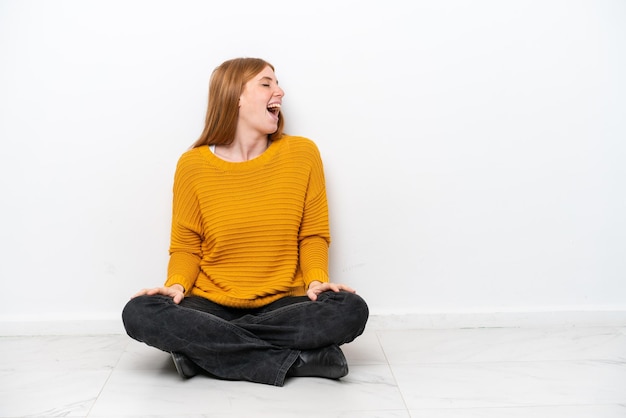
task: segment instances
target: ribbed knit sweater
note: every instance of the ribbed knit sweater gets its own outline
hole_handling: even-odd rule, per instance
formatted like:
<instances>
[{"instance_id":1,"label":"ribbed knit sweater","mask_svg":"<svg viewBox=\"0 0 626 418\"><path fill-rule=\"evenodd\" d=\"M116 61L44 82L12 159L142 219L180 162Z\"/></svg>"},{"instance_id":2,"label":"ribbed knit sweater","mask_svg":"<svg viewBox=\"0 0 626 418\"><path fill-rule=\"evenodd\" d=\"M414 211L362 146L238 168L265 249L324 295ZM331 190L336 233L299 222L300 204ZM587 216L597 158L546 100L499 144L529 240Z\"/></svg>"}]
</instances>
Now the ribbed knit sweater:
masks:
<instances>
[{"instance_id":1,"label":"ribbed knit sweater","mask_svg":"<svg viewBox=\"0 0 626 418\"><path fill-rule=\"evenodd\" d=\"M328 248L330 240L327 201L323 168L318 148L311 140L302 137L286 136L271 143L267 150L257 158L243 162L227 162L214 155L207 146L191 149L181 156L176 169L173 192L173 208L170 255L166 285L180 284L185 288L186 294L201 296L225 306L240 308L253 308L263 306L285 296L304 296L311 281L328 282Z\"/></svg>"}]
</instances>

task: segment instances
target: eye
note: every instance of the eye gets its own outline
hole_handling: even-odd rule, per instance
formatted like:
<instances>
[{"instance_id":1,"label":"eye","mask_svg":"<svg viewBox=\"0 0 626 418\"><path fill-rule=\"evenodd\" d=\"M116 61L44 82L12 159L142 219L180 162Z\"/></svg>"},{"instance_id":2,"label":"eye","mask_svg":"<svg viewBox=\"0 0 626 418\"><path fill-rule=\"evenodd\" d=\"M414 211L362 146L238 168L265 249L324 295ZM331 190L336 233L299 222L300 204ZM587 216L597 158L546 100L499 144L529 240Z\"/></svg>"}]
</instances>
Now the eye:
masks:
<instances>
[{"instance_id":1,"label":"eye","mask_svg":"<svg viewBox=\"0 0 626 418\"><path fill-rule=\"evenodd\" d=\"M262 86L269 87L271 86L268 84L262 84Z\"/></svg>"}]
</instances>

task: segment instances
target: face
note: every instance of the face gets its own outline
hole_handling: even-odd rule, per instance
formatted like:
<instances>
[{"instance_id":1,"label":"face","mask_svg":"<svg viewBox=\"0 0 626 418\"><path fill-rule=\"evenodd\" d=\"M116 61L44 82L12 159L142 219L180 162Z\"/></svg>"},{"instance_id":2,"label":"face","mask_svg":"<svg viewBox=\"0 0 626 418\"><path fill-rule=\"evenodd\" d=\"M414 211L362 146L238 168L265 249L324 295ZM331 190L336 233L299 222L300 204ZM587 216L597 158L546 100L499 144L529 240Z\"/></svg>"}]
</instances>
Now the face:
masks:
<instances>
[{"instance_id":1,"label":"face","mask_svg":"<svg viewBox=\"0 0 626 418\"><path fill-rule=\"evenodd\" d=\"M239 101L239 108L238 131L252 131L261 135L267 135L273 133L277 130L280 110L284 91L278 86L278 82L272 68L268 66L249 81L245 85Z\"/></svg>"}]
</instances>

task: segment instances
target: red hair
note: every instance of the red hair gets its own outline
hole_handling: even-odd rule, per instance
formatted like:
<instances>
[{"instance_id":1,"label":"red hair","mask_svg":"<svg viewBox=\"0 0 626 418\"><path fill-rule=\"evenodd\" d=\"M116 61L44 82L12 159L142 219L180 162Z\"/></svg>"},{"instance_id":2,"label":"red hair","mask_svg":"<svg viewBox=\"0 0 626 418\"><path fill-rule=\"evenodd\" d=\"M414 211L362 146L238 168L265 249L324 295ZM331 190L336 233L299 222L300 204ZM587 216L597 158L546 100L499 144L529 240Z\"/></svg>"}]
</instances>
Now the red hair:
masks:
<instances>
[{"instance_id":1,"label":"red hair","mask_svg":"<svg viewBox=\"0 0 626 418\"><path fill-rule=\"evenodd\" d=\"M239 110L238 102L246 83L268 66L274 71L274 67L270 63L258 58L237 58L224 62L214 70L210 78L207 110L204 129L200 137L191 147L194 148L206 145L232 144L236 130ZM270 140L276 140L283 136L284 118L280 111L277 130L268 136Z\"/></svg>"}]
</instances>

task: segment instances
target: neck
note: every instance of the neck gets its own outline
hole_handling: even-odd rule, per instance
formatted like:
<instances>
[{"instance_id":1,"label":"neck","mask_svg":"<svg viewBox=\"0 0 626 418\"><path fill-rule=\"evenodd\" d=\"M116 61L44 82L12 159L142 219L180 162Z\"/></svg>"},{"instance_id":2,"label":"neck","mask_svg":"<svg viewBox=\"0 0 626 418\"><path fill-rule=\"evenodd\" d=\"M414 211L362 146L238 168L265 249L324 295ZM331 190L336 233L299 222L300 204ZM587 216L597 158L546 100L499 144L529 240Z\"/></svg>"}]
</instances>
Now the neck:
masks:
<instances>
[{"instance_id":1,"label":"neck","mask_svg":"<svg viewBox=\"0 0 626 418\"><path fill-rule=\"evenodd\" d=\"M220 145L216 145L215 150L215 154L221 158L233 162L242 162L251 160L261 155L269 146L269 140L267 136L263 136L252 140L245 140L237 138L230 144Z\"/></svg>"}]
</instances>

